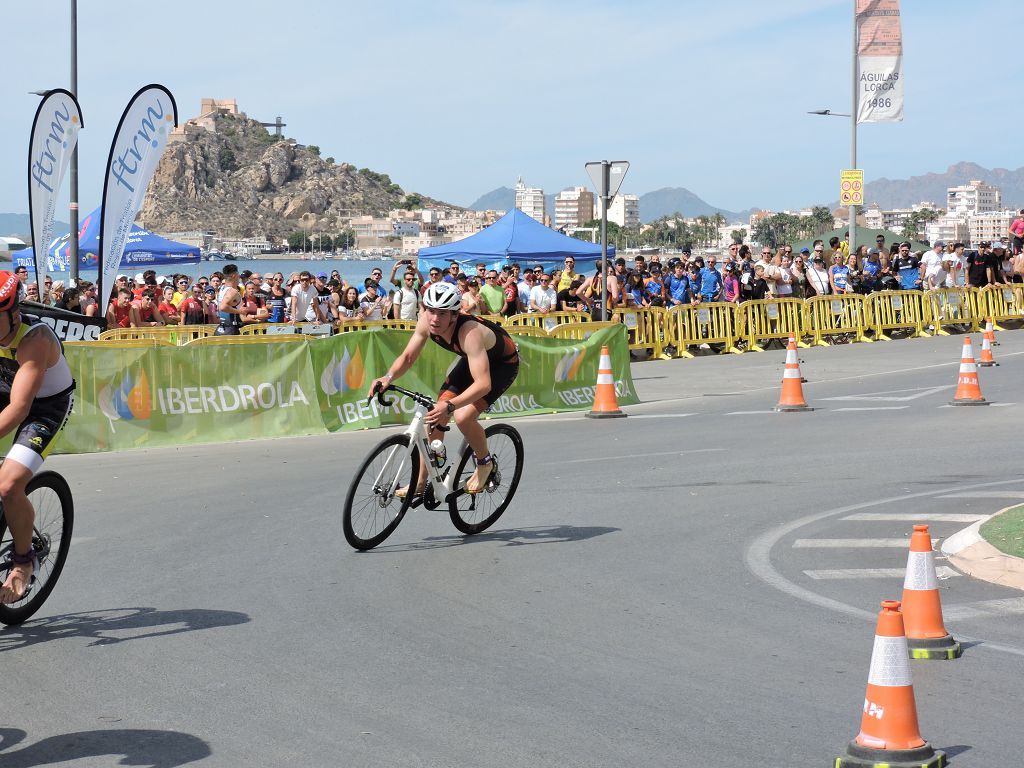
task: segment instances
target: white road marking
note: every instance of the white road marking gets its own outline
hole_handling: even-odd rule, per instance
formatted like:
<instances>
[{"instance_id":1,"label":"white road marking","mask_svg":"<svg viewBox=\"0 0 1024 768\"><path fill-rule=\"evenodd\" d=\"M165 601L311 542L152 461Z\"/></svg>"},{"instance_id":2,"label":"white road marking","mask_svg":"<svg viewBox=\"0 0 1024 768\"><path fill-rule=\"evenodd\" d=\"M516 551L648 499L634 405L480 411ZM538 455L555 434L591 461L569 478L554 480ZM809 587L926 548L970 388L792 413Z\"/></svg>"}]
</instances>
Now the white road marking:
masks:
<instances>
[{"instance_id":1,"label":"white road marking","mask_svg":"<svg viewBox=\"0 0 1024 768\"><path fill-rule=\"evenodd\" d=\"M1007 615L1024 614L1024 597L983 601L960 605L943 606L943 616L952 620L960 620Z\"/></svg>"},{"instance_id":2,"label":"white road marking","mask_svg":"<svg viewBox=\"0 0 1024 768\"><path fill-rule=\"evenodd\" d=\"M996 402L991 404L992 407L1005 407L1014 406L1016 403L1008 402Z\"/></svg>"},{"instance_id":3,"label":"white road marking","mask_svg":"<svg viewBox=\"0 0 1024 768\"><path fill-rule=\"evenodd\" d=\"M869 611L817 593L795 583L784 576L773 566L771 559L771 551L782 538L803 527L831 517L864 509L894 503L901 503L911 499L933 496L944 492L934 490L888 497L844 506L806 516L775 527L758 536L745 552L745 561L748 568L756 577L784 593L813 605L860 619L873 626L877 621L877 611ZM958 639L964 642L976 642L981 649L993 650L1018 656L1024 657L1024 647L996 643L958 633ZM966 488L983 488L1021 482L1020 480L996 481L977 484Z\"/></svg>"},{"instance_id":4,"label":"white road marking","mask_svg":"<svg viewBox=\"0 0 1024 768\"><path fill-rule=\"evenodd\" d=\"M854 395L820 398L826 401L859 401L904 402L910 401L953 388L954 385L944 385L932 387L915 388ZM903 394L908 392L913 394Z\"/></svg>"},{"instance_id":5,"label":"white road marking","mask_svg":"<svg viewBox=\"0 0 1024 768\"><path fill-rule=\"evenodd\" d=\"M565 464L570 464L594 462L615 461L634 458L666 456L677 456L689 454L716 452L728 450L724 448L702 448L679 451L672 451L649 453L636 453L604 457L596 457L563 461L552 463Z\"/></svg>"},{"instance_id":6,"label":"white road marking","mask_svg":"<svg viewBox=\"0 0 1024 768\"><path fill-rule=\"evenodd\" d=\"M848 407L832 409L832 412L849 412L872 411L887 411L905 409L909 408L909 406L876 406L872 407Z\"/></svg>"},{"instance_id":7,"label":"white road marking","mask_svg":"<svg viewBox=\"0 0 1024 768\"><path fill-rule=\"evenodd\" d=\"M905 522L948 522L969 523L986 519L991 515L985 514L937 513L919 512L921 513L858 513L846 516L840 519L851 521L882 521Z\"/></svg>"},{"instance_id":8,"label":"white road marking","mask_svg":"<svg viewBox=\"0 0 1024 768\"><path fill-rule=\"evenodd\" d=\"M729 412L724 414L728 416L741 415L768 414L772 414L777 413L773 410L756 410L754 411L745 411Z\"/></svg>"},{"instance_id":9,"label":"white road marking","mask_svg":"<svg viewBox=\"0 0 1024 768\"><path fill-rule=\"evenodd\" d=\"M631 415L631 419L653 419L676 418L681 418L698 415L694 413L678 413L676 414L651 414Z\"/></svg>"},{"instance_id":10,"label":"white road marking","mask_svg":"<svg viewBox=\"0 0 1024 768\"><path fill-rule=\"evenodd\" d=\"M941 499L1024 499L1024 491L976 491L974 492L963 492L942 495L935 497Z\"/></svg>"},{"instance_id":11,"label":"white road marking","mask_svg":"<svg viewBox=\"0 0 1024 768\"><path fill-rule=\"evenodd\" d=\"M898 539L894 538L854 538L832 539L798 539L794 541L792 548L909 548L910 537Z\"/></svg>"},{"instance_id":12,"label":"white road marking","mask_svg":"<svg viewBox=\"0 0 1024 768\"><path fill-rule=\"evenodd\" d=\"M872 578L886 578L903 579L907 570L903 568L876 568L872 569L848 569L804 570L803 573L814 580L838 580ZM940 579L944 579L961 574L947 566L936 566L936 576Z\"/></svg>"}]
</instances>

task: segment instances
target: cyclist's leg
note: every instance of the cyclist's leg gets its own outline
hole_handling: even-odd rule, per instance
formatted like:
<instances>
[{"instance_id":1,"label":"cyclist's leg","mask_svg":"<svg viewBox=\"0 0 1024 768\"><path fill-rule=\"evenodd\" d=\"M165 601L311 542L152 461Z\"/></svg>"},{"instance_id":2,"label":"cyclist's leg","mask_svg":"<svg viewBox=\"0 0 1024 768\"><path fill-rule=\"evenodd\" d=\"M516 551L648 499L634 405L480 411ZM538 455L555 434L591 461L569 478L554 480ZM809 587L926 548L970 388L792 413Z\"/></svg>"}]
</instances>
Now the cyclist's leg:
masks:
<instances>
[{"instance_id":1,"label":"cyclist's leg","mask_svg":"<svg viewBox=\"0 0 1024 768\"><path fill-rule=\"evenodd\" d=\"M479 424L479 414L486 410L511 386L518 374L518 358L513 362L491 369L492 389L477 401L458 409L454 415L455 421L474 454L477 464L475 471L466 484L466 490L471 493L477 493L483 490L493 469L493 463L490 456L484 428Z\"/></svg>"},{"instance_id":2,"label":"cyclist's leg","mask_svg":"<svg viewBox=\"0 0 1024 768\"><path fill-rule=\"evenodd\" d=\"M52 447L71 410L73 398L69 395L34 402L27 419L19 426L13 443L0 467L0 498L3 504L5 518L11 532L15 561L0 591L0 602L15 602L23 597L31 582L33 563L20 561L21 557L32 554L32 539L34 511L25 491L28 483L41 467Z\"/></svg>"}]
</instances>

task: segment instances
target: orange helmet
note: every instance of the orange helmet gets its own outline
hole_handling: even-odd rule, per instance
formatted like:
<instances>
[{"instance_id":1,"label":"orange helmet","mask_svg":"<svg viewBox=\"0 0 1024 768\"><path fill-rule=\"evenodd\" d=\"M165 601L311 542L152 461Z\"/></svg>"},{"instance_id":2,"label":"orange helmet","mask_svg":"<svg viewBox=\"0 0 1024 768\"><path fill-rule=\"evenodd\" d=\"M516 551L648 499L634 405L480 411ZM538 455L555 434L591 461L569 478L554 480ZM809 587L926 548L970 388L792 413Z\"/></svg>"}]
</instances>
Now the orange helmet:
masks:
<instances>
[{"instance_id":1,"label":"orange helmet","mask_svg":"<svg viewBox=\"0 0 1024 768\"><path fill-rule=\"evenodd\" d=\"M7 271L0 271L0 312L5 311L14 311L18 306L20 302L22 288L21 282L14 273Z\"/></svg>"}]
</instances>

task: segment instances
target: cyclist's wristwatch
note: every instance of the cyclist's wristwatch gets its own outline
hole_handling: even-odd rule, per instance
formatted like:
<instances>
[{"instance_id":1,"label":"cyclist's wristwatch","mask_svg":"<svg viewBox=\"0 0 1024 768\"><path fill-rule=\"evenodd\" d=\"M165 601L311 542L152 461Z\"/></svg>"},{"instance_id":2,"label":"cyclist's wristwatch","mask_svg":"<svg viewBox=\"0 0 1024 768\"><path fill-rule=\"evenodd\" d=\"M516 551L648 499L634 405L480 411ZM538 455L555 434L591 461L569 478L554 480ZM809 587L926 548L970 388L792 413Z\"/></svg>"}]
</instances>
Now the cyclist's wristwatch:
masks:
<instances>
[{"instance_id":1,"label":"cyclist's wristwatch","mask_svg":"<svg viewBox=\"0 0 1024 768\"><path fill-rule=\"evenodd\" d=\"M447 414L452 415L456 408L451 400L446 401Z\"/></svg>"}]
</instances>

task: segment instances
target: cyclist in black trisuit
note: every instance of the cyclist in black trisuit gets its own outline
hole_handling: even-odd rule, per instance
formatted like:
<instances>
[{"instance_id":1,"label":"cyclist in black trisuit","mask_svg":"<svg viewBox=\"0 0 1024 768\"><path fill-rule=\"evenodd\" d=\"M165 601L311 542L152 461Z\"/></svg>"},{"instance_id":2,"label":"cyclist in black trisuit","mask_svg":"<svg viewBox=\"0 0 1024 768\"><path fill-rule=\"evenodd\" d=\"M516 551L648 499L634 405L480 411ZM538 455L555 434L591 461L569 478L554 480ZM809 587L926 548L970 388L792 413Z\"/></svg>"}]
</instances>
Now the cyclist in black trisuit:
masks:
<instances>
[{"instance_id":1,"label":"cyclist in black trisuit","mask_svg":"<svg viewBox=\"0 0 1024 768\"><path fill-rule=\"evenodd\" d=\"M459 313L461 298L456 287L450 283L440 282L428 286L423 298L423 309L409 343L391 366L387 374L373 381L370 387L371 396L407 371L413 364L429 339L461 357L446 378L435 406L425 417L431 428L430 440L443 439L443 433L435 428L447 425L452 416L474 453L476 468L466 485L468 493L478 493L484 489L493 467L484 431L478 420L479 414L493 404L514 381L518 373L519 359L517 346L503 328L487 320ZM421 465L418 483L420 491L425 483L427 467ZM410 491L406 488L397 490L398 495L406 495Z\"/></svg>"},{"instance_id":2,"label":"cyclist in black trisuit","mask_svg":"<svg viewBox=\"0 0 1024 768\"><path fill-rule=\"evenodd\" d=\"M32 587L37 564L32 545L34 510L26 494L26 486L42 465L71 411L75 384L63 353L62 345L48 325L35 319L22 318L19 308L22 288L15 274L0 270L0 437L16 430L14 441L0 467L0 497L13 542L11 555L12 565L0 590L0 603L12 603L23 599Z\"/></svg>"}]
</instances>

